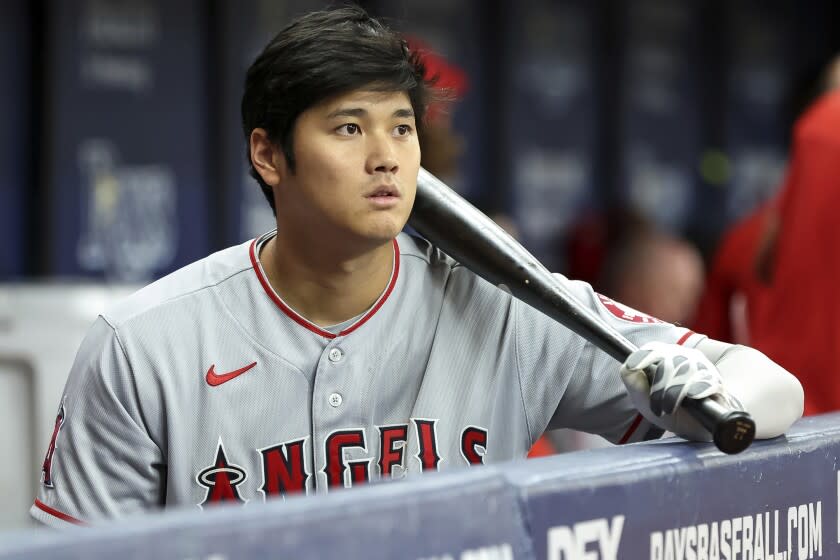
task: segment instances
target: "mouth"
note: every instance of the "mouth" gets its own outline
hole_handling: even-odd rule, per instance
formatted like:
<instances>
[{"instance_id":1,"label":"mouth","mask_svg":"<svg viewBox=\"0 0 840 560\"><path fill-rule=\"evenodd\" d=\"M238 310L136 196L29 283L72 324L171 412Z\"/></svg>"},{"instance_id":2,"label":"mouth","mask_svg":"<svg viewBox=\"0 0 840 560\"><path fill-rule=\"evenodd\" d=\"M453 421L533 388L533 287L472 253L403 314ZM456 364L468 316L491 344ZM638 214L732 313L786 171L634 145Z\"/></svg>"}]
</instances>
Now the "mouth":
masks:
<instances>
[{"instance_id":1,"label":"mouth","mask_svg":"<svg viewBox=\"0 0 840 560\"><path fill-rule=\"evenodd\" d=\"M368 191L365 197L372 207L378 210L389 210L397 208L400 204L401 196L398 187L394 184L386 184L377 186Z\"/></svg>"},{"instance_id":2,"label":"mouth","mask_svg":"<svg viewBox=\"0 0 840 560\"><path fill-rule=\"evenodd\" d=\"M399 192L395 185L381 185L376 187L365 195L366 198L380 200L388 200L401 198Z\"/></svg>"}]
</instances>

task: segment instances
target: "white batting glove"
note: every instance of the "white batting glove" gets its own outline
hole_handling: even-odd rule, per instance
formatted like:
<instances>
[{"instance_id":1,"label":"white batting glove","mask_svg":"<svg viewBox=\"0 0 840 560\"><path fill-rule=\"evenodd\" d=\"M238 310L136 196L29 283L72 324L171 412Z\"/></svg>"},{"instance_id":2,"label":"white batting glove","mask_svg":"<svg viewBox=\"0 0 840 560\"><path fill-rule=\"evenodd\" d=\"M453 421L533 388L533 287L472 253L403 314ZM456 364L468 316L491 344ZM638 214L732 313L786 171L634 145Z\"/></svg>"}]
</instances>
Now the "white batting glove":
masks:
<instances>
[{"instance_id":1,"label":"white batting glove","mask_svg":"<svg viewBox=\"0 0 840 560\"><path fill-rule=\"evenodd\" d=\"M646 418L663 428L688 439L708 441L711 437L695 420L679 408L685 398L698 399L710 397L733 408L742 409L741 404L724 389L722 377L713 363L699 350L678 345L659 342L649 342L630 355L621 367L621 377L635 405Z\"/></svg>"}]
</instances>

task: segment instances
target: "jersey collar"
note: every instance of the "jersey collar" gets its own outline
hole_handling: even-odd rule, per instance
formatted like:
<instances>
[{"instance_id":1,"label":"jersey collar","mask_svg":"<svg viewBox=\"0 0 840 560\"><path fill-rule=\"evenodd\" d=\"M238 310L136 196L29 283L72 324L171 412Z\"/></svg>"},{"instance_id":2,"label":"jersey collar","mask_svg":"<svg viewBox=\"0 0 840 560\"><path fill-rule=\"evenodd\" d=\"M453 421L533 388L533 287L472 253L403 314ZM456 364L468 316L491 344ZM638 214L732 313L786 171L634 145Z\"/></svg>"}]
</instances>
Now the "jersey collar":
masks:
<instances>
[{"instance_id":1,"label":"jersey collar","mask_svg":"<svg viewBox=\"0 0 840 560\"><path fill-rule=\"evenodd\" d=\"M371 308L355 322L337 334L332 333L321 328L298 313L284 302L282 298L276 293L267 280L265 272L257 256L262 245L277 234L275 229L252 241L249 251L252 266L261 285L266 293L281 311L299 325L325 338L331 339L341 336L348 335L360 327L372 317L382 306L393 291L399 274L400 264L400 254L399 245L396 238L392 240L394 255L391 277L386 288Z\"/></svg>"}]
</instances>

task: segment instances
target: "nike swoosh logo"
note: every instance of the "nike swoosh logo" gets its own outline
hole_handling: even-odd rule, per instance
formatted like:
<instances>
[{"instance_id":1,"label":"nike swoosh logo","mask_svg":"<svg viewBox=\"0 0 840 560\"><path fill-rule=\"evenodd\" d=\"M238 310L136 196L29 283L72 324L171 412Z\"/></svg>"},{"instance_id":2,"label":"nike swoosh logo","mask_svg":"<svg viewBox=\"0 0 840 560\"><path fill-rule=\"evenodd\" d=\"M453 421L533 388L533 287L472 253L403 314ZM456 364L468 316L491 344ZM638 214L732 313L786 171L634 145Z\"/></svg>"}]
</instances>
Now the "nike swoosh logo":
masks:
<instances>
[{"instance_id":1,"label":"nike swoosh logo","mask_svg":"<svg viewBox=\"0 0 840 560\"><path fill-rule=\"evenodd\" d=\"M251 363L251 364L231 372L216 375L214 363L208 370L206 376L206 382L211 386L217 386L222 384L235 378L251 369L258 364L256 362Z\"/></svg>"}]
</instances>

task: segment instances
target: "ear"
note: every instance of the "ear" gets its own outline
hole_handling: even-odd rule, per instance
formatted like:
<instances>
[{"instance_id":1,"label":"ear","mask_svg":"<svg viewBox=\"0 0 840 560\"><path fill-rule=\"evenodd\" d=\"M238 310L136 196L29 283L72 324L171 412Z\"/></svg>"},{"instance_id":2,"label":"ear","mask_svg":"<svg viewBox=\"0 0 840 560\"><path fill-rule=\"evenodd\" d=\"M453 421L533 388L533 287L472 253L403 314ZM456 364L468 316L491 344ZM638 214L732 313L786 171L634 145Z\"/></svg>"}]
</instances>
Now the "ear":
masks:
<instances>
[{"instance_id":1,"label":"ear","mask_svg":"<svg viewBox=\"0 0 840 560\"><path fill-rule=\"evenodd\" d=\"M267 132L261 128L255 128L251 133L249 140L250 152L250 156L252 164L265 183L272 187L275 187L281 184L286 175L287 171L286 159L281 149L270 140Z\"/></svg>"}]
</instances>

